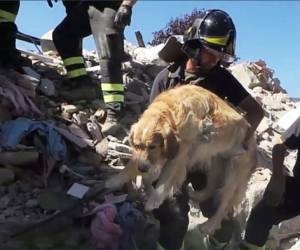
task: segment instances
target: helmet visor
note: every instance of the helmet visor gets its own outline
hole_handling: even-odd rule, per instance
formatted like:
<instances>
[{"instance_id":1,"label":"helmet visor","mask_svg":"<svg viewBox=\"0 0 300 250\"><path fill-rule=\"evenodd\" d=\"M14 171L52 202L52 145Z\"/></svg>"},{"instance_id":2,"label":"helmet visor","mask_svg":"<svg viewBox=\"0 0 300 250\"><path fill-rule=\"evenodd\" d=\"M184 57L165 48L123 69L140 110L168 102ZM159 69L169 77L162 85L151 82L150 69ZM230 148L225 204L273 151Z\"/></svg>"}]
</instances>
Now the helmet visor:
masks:
<instances>
[{"instance_id":1,"label":"helmet visor","mask_svg":"<svg viewBox=\"0 0 300 250\"><path fill-rule=\"evenodd\" d=\"M186 54L187 57L196 59L200 57L201 52L205 50L206 51L215 56L221 61L231 64L229 63L233 63L236 59L235 57L227 53L223 52L213 49L202 43L200 39L195 39L187 41L186 41L182 47L182 50L184 54Z\"/></svg>"}]
</instances>

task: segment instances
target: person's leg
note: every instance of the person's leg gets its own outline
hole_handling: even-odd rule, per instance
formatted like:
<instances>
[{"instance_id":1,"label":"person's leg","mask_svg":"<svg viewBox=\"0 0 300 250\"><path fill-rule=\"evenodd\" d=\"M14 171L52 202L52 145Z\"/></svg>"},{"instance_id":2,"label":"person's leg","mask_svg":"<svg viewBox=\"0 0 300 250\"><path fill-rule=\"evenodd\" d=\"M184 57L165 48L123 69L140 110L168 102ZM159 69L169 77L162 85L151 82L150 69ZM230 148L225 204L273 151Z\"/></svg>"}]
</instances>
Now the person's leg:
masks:
<instances>
[{"instance_id":1,"label":"person's leg","mask_svg":"<svg viewBox=\"0 0 300 250\"><path fill-rule=\"evenodd\" d=\"M292 218L300 214L300 208L299 187L299 183L296 182L294 178L287 178L286 186L286 190L284 202L280 206L276 207L269 206L264 203L264 200L258 203L252 211L248 220L245 234L245 238L241 248L246 249L258 249L259 246L262 250L269 236L269 232L273 225L277 224L284 220Z\"/></svg>"},{"instance_id":2,"label":"person's leg","mask_svg":"<svg viewBox=\"0 0 300 250\"><path fill-rule=\"evenodd\" d=\"M188 198L185 192L180 194L176 195L172 198L167 200L157 209L153 210L153 213L156 219L160 220L160 235L159 242L162 247L167 250L178 250L182 248L184 237L187 231L189 222L188 213L189 211Z\"/></svg>"},{"instance_id":3,"label":"person's leg","mask_svg":"<svg viewBox=\"0 0 300 250\"><path fill-rule=\"evenodd\" d=\"M107 7L103 8L97 8L90 5L89 10L90 22L91 28L96 45L101 67L101 87L103 94L103 98L107 108L107 120L102 129L102 132L106 134L113 134L120 128L118 125L118 119L121 115L124 101L124 90L121 67L124 51L124 42L123 29L119 29L115 27L114 22L116 11L116 9Z\"/></svg>"},{"instance_id":4,"label":"person's leg","mask_svg":"<svg viewBox=\"0 0 300 250\"><path fill-rule=\"evenodd\" d=\"M62 0L62 2L65 8L67 14L71 12L76 6L80 4L80 2L79 1L67 0Z\"/></svg>"},{"instance_id":5,"label":"person's leg","mask_svg":"<svg viewBox=\"0 0 300 250\"><path fill-rule=\"evenodd\" d=\"M31 60L21 57L20 52L16 48L16 37L17 27L15 23L16 16L17 16L20 4L20 1L0 1L0 62L1 66L13 68L19 71L23 71L21 69L22 66L31 66Z\"/></svg>"},{"instance_id":6,"label":"person's leg","mask_svg":"<svg viewBox=\"0 0 300 250\"><path fill-rule=\"evenodd\" d=\"M71 10L59 25L55 29L53 32L53 41L58 52L63 60L64 65L67 70L68 79L70 80L69 85L69 90L62 90L58 92L63 98L69 101L74 101L82 99L94 99L98 97L98 95L96 87L88 76L87 72L85 68L84 59L82 55L81 42L83 38L91 34L90 23L89 25L88 6L83 3L72 8Z\"/></svg>"},{"instance_id":7,"label":"person's leg","mask_svg":"<svg viewBox=\"0 0 300 250\"><path fill-rule=\"evenodd\" d=\"M16 37L17 27L15 23L15 20L18 13L20 2L18 1L1 1L0 4L0 57L3 58L4 56L8 56L8 53L13 50L16 50Z\"/></svg>"}]
</instances>

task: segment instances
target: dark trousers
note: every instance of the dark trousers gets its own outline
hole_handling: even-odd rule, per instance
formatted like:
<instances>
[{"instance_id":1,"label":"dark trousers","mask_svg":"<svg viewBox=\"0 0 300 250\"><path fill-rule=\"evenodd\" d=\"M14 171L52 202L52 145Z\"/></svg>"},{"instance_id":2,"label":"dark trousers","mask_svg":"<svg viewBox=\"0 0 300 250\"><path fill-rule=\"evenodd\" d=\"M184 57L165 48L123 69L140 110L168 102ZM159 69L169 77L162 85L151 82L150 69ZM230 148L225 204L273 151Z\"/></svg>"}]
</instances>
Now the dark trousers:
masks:
<instances>
[{"instance_id":1,"label":"dark trousers","mask_svg":"<svg viewBox=\"0 0 300 250\"><path fill-rule=\"evenodd\" d=\"M12 17L12 15L17 15L19 9L20 1L0 1L0 59L4 60L8 57L10 53L15 53L16 51L16 37L17 27Z\"/></svg>"},{"instance_id":2,"label":"dark trousers","mask_svg":"<svg viewBox=\"0 0 300 250\"><path fill-rule=\"evenodd\" d=\"M79 3L80 5L80 2L71 0L62 0L62 2L65 8L67 14L71 12L73 8L75 8Z\"/></svg>"},{"instance_id":3,"label":"dark trousers","mask_svg":"<svg viewBox=\"0 0 300 250\"><path fill-rule=\"evenodd\" d=\"M188 215L189 209L189 198L186 190L186 186L188 183L192 183L194 189L199 190L203 189L206 185L206 175L200 172L194 172L189 175L186 182L183 187L182 192L167 200L157 209L153 211L154 216L160 221L160 243L165 249L172 250L178 250L181 246L188 228L189 220ZM223 220L221 229L217 230L213 236L217 240L221 242L229 242L233 234L234 220ZM204 202L200 203L200 209L204 216L209 218L213 216L217 208L217 204L214 199L209 199Z\"/></svg>"},{"instance_id":4,"label":"dark trousers","mask_svg":"<svg viewBox=\"0 0 300 250\"><path fill-rule=\"evenodd\" d=\"M99 58L101 70L101 82L106 84L104 89L102 89L105 103L123 102L122 100L116 101L116 98L123 95L123 91L120 87L122 84L122 78L121 63L124 53L123 38L124 40L123 29L114 28L114 18L119 5L112 1L105 4L109 6L108 7L99 1L98 3L90 4L86 2L83 2L71 8L67 9L68 13L64 19L55 29L53 33L53 40L57 50L62 58L63 59L78 57L82 56L81 46L80 46L82 38L86 37L93 34ZM77 63L66 65L67 71L70 71L84 68L84 63L81 61L77 62ZM114 89L114 83L116 87Z\"/></svg>"},{"instance_id":5,"label":"dark trousers","mask_svg":"<svg viewBox=\"0 0 300 250\"><path fill-rule=\"evenodd\" d=\"M300 197L299 193L300 187L300 181L295 178L287 177L286 182L286 190L284 199L283 203L276 207L268 206L265 204L263 200L256 205L252 211L248 220L246 230L245 237L245 241L254 245L259 246L264 246L269 236L269 232L273 225L276 225L283 221L294 217L300 215Z\"/></svg>"}]
</instances>

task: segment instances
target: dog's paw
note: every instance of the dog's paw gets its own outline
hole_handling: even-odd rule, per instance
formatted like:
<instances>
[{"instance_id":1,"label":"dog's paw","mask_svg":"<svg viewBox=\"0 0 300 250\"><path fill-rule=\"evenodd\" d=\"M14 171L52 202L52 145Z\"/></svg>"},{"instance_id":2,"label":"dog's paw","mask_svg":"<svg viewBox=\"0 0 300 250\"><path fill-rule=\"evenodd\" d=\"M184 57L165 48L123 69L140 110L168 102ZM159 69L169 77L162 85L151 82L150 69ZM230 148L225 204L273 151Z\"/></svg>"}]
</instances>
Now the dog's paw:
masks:
<instances>
[{"instance_id":1,"label":"dog's paw","mask_svg":"<svg viewBox=\"0 0 300 250\"><path fill-rule=\"evenodd\" d=\"M148 211L152 211L154 209L159 208L159 207L163 202L164 200L162 196L158 194L155 190L155 192L152 192L147 201L145 205L145 210Z\"/></svg>"},{"instance_id":2,"label":"dog's paw","mask_svg":"<svg viewBox=\"0 0 300 250\"><path fill-rule=\"evenodd\" d=\"M201 224L198 226L200 231L206 234L212 235L215 231L221 228L221 220L215 219L212 217L202 224Z\"/></svg>"},{"instance_id":3,"label":"dog's paw","mask_svg":"<svg viewBox=\"0 0 300 250\"><path fill-rule=\"evenodd\" d=\"M118 189L122 187L127 181L128 183L128 179L125 177L121 175L116 175L114 176L113 176L107 180L105 182L105 188L110 189Z\"/></svg>"}]
</instances>

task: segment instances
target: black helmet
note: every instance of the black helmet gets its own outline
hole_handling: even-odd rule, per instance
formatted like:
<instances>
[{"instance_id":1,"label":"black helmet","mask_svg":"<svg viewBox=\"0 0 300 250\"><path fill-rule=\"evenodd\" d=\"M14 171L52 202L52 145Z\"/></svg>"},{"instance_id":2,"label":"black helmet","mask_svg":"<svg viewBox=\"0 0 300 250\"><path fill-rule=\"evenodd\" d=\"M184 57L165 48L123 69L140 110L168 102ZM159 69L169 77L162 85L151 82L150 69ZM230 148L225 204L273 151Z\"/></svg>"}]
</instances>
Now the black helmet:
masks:
<instances>
[{"instance_id":1,"label":"black helmet","mask_svg":"<svg viewBox=\"0 0 300 250\"><path fill-rule=\"evenodd\" d=\"M217 52L222 53L222 57L221 61L228 63L232 63L235 59L235 47L236 33L235 26L230 16L225 12L221 10L216 9L212 9L203 12L201 16L195 20L193 24L187 31L184 38L185 43L195 43L196 41L201 42L201 46L202 45Z\"/></svg>"}]
</instances>

